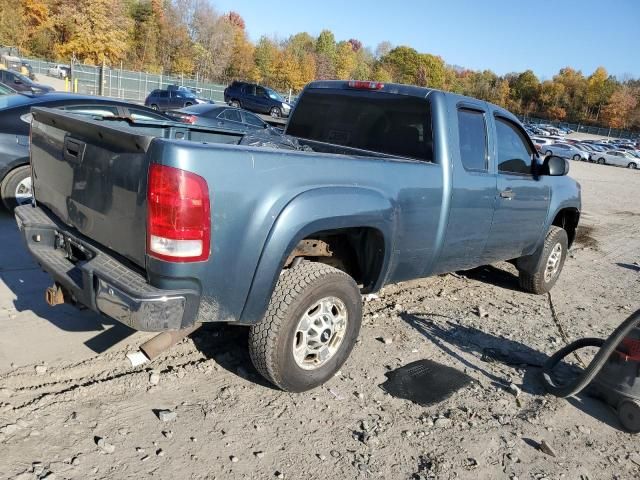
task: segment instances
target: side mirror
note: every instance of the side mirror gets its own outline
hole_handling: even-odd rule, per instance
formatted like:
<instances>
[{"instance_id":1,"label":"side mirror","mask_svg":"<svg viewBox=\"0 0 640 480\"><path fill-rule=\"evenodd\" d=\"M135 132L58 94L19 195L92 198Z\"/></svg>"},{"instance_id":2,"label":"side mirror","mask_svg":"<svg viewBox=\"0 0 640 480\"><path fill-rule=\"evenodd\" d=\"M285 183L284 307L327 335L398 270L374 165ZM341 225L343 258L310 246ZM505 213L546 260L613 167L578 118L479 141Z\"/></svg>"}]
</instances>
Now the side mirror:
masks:
<instances>
[{"instance_id":1,"label":"side mirror","mask_svg":"<svg viewBox=\"0 0 640 480\"><path fill-rule=\"evenodd\" d=\"M551 155L544 159L542 167L542 174L552 176L563 176L569 173L570 164L568 160L558 156Z\"/></svg>"},{"instance_id":2,"label":"side mirror","mask_svg":"<svg viewBox=\"0 0 640 480\"><path fill-rule=\"evenodd\" d=\"M15 78L14 81L15 84L22 84L22 81L19 79Z\"/></svg>"}]
</instances>

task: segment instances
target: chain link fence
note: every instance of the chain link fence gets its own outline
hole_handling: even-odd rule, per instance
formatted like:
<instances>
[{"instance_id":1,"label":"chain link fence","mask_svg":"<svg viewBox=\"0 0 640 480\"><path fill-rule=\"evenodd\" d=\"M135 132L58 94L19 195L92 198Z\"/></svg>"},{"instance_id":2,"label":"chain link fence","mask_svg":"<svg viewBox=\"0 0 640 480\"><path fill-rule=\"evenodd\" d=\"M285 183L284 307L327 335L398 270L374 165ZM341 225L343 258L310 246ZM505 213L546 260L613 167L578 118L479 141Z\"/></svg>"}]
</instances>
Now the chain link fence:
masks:
<instances>
[{"instance_id":1,"label":"chain link fence","mask_svg":"<svg viewBox=\"0 0 640 480\"><path fill-rule=\"evenodd\" d=\"M179 85L193 89L200 98L216 101L224 101L223 92L226 86L219 84L203 82L197 78L180 76L170 76L105 67L102 77L102 89L100 88L102 67L73 63L69 90L92 95L102 95L139 103L143 103L148 94L155 89L164 89L169 85ZM572 129L577 132L612 138L640 139L640 133L626 130L616 129L573 123L554 121L533 117L520 117L522 121L537 124L548 124ZM26 58L36 75L47 75L49 69L59 63L32 58ZM288 96L291 102L291 91Z\"/></svg>"},{"instance_id":2,"label":"chain link fence","mask_svg":"<svg viewBox=\"0 0 640 480\"><path fill-rule=\"evenodd\" d=\"M200 98L216 101L224 101L223 91L226 87L225 85L203 82L196 78L180 76L170 76L105 67L101 75L102 67L74 63L71 68L71 77L69 85L70 91L92 95L101 95L139 103L143 103L148 94L155 89L164 89L171 85L179 85L193 89ZM49 69L60 63L37 59L27 58L37 76L48 75ZM102 78L102 90L100 87Z\"/></svg>"}]
</instances>

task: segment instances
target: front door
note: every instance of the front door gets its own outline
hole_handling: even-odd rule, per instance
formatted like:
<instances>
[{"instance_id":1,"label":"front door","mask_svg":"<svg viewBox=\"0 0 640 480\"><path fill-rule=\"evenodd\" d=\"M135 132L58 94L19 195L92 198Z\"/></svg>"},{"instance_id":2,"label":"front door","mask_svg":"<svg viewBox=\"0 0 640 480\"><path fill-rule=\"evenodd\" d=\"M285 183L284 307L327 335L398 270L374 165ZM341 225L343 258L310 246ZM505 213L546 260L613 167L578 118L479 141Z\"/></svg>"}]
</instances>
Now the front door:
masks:
<instances>
[{"instance_id":1,"label":"front door","mask_svg":"<svg viewBox=\"0 0 640 480\"><path fill-rule=\"evenodd\" d=\"M495 116L494 128L496 141L495 149L498 169L496 206L490 235L484 251L485 263L501 260L513 259L532 253L540 239L547 215L550 199L550 189L544 177L535 176L535 158L534 149L520 126L508 119L500 116Z\"/></svg>"}]
</instances>

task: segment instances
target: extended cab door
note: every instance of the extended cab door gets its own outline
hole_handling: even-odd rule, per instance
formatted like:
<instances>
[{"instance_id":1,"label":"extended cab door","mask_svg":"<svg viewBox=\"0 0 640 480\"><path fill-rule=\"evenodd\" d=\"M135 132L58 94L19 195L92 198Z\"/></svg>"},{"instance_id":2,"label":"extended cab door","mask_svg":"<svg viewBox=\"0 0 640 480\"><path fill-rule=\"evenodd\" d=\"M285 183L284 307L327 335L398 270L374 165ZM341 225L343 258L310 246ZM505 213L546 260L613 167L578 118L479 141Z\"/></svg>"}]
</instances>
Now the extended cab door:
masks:
<instances>
[{"instance_id":1,"label":"extended cab door","mask_svg":"<svg viewBox=\"0 0 640 480\"><path fill-rule=\"evenodd\" d=\"M550 188L544 178L536 175L535 150L524 131L517 123L496 112L493 123L495 144L494 152L497 163L497 189L496 206L490 235L485 250L485 263L494 261L514 259L533 252L542 233L542 229L547 216L550 199Z\"/></svg>"},{"instance_id":2,"label":"extended cab door","mask_svg":"<svg viewBox=\"0 0 640 480\"><path fill-rule=\"evenodd\" d=\"M434 273L452 271L475 267L482 263L482 257L486 241L490 234L494 211L497 185L495 169L489 157L493 146L489 132L491 131L490 118L486 103L478 100L467 99L463 102L457 102L457 97L451 97L448 110L451 138L451 163L453 164L451 206L444 245Z\"/></svg>"}]
</instances>

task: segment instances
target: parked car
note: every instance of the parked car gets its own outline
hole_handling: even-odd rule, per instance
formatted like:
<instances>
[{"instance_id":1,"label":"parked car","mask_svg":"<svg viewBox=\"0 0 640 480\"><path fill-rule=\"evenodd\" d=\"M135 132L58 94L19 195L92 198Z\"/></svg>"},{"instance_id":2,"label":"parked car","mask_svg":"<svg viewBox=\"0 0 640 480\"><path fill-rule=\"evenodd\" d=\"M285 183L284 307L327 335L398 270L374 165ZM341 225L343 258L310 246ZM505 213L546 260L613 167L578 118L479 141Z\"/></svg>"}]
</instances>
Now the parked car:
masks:
<instances>
[{"instance_id":1,"label":"parked car","mask_svg":"<svg viewBox=\"0 0 640 480\"><path fill-rule=\"evenodd\" d=\"M597 164L607 164L625 167L635 169L638 167L639 162L637 158L628 152L620 150L610 150L605 152L601 152L593 156Z\"/></svg>"},{"instance_id":2,"label":"parked car","mask_svg":"<svg viewBox=\"0 0 640 480\"><path fill-rule=\"evenodd\" d=\"M545 147L554 143L555 142L551 140L546 138L538 137L531 137L531 139L538 152L543 152Z\"/></svg>"},{"instance_id":3,"label":"parked car","mask_svg":"<svg viewBox=\"0 0 640 480\"><path fill-rule=\"evenodd\" d=\"M9 70L0 70L0 83L7 85L19 92L49 92L54 90L52 87L33 82L30 78L15 71Z\"/></svg>"},{"instance_id":4,"label":"parked car","mask_svg":"<svg viewBox=\"0 0 640 480\"><path fill-rule=\"evenodd\" d=\"M200 104L173 111L168 111L167 114L185 123L206 126L219 127L244 132L265 132L279 135L280 133L254 114L245 110L229 106L225 104L221 105L211 104Z\"/></svg>"},{"instance_id":5,"label":"parked car","mask_svg":"<svg viewBox=\"0 0 640 480\"><path fill-rule=\"evenodd\" d=\"M5 207L11 210L20 204L30 203L32 194L29 161L29 132L31 120L30 108L34 106L44 106L63 110L76 114L104 117L125 117L135 120L157 120L170 121L170 117L142 106L95 96L89 96L56 92L37 95L15 94L0 97L0 196Z\"/></svg>"},{"instance_id":6,"label":"parked car","mask_svg":"<svg viewBox=\"0 0 640 480\"><path fill-rule=\"evenodd\" d=\"M551 135L550 132L537 126L533 126L533 125L529 127L534 133L535 135L540 136L547 136Z\"/></svg>"},{"instance_id":7,"label":"parked car","mask_svg":"<svg viewBox=\"0 0 640 480\"><path fill-rule=\"evenodd\" d=\"M545 156L549 156L554 155L564 158L576 160L582 160L589 161L589 155L588 153L577 148L573 145L565 143L552 143L554 144L542 146L542 150Z\"/></svg>"},{"instance_id":8,"label":"parked car","mask_svg":"<svg viewBox=\"0 0 640 480\"><path fill-rule=\"evenodd\" d=\"M358 338L362 315L362 293L375 292L386 284L468 268L508 259L519 269L522 289L538 294L548 292L558 279L577 228L581 208L579 184L567 175L570 161L554 156L541 160L517 118L505 110L484 101L420 87L373 82L321 81L306 86L284 132L301 146L282 150L245 145L241 134L185 124L182 129L164 125L115 126L48 109L33 109L32 152L35 204L20 206L14 211L28 250L56 282L47 295L51 305L67 298L136 329L163 332L146 350L153 358L162 339L166 348L204 322L225 322L249 327L249 353L258 371L281 389L298 392L314 388L333 377L347 358Z\"/></svg>"},{"instance_id":9,"label":"parked car","mask_svg":"<svg viewBox=\"0 0 640 480\"><path fill-rule=\"evenodd\" d=\"M62 64L56 64L52 66L47 70L48 75L54 77L62 79L66 78L70 76L70 66Z\"/></svg>"},{"instance_id":10,"label":"parked car","mask_svg":"<svg viewBox=\"0 0 640 480\"><path fill-rule=\"evenodd\" d=\"M282 96L272 89L252 83L235 81L224 90L224 98L225 102L233 106L246 109L256 113L268 114L276 118L289 116L292 107Z\"/></svg>"},{"instance_id":11,"label":"parked car","mask_svg":"<svg viewBox=\"0 0 640 480\"><path fill-rule=\"evenodd\" d=\"M170 88L166 89L157 89L152 91L145 100L145 105L155 110L165 111L178 109L204 103L208 103L208 101L197 98L196 94L186 88Z\"/></svg>"}]
</instances>

